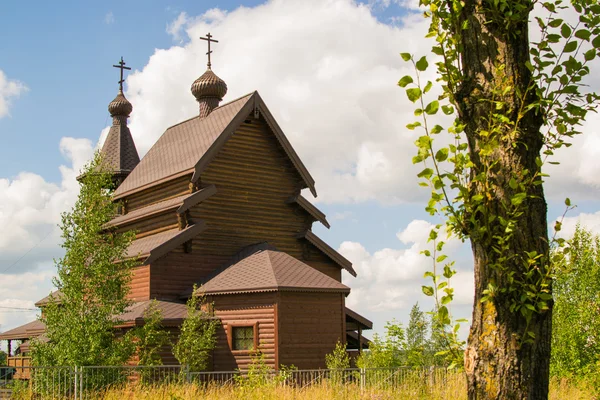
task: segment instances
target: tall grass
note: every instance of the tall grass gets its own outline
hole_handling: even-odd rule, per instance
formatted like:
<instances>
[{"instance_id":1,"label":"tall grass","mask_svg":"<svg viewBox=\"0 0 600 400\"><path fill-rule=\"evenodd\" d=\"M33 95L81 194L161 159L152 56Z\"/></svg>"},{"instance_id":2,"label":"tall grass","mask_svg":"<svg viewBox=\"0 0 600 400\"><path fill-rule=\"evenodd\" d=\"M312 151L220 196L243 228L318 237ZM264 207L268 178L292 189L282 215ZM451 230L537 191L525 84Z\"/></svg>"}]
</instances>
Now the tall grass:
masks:
<instances>
[{"instance_id":1,"label":"tall grass","mask_svg":"<svg viewBox=\"0 0 600 400\"><path fill-rule=\"evenodd\" d=\"M449 376L444 383L439 383L432 387L423 382L421 384L411 383L399 385L394 388L379 389L375 388L361 390L357 384L332 384L326 381L321 383L305 387L296 387L279 384L249 385L220 385L214 384L204 385L177 383L158 385L131 384L125 387L115 388L93 393L87 393L86 398L97 400L183 400L192 399L237 400L293 400L298 399L321 400L356 400L360 399L373 400L411 399L422 400L461 400L467 398L466 383L463 374L456 373ZM580 382L564 379L553 379L550 388L550 400L600 400L593 393L593 388L585 382ZM13 398L22 400L37 399L26 389Z\"/></svg>"}]
</instances>

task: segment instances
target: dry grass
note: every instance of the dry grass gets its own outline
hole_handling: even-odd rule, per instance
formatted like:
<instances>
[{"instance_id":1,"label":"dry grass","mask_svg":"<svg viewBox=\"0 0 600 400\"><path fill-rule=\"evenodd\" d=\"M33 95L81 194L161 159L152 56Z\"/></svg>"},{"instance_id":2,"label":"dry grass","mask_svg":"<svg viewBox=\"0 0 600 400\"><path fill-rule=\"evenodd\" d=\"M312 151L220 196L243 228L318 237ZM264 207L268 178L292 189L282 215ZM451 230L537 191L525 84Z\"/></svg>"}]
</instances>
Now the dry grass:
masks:
<instances>
[{"instance_id":1,"label":"dry grass","mask_svg":"<svg viewBox=\"0 0 600 400\"><path fill-rule=\"evenodd\" d=\"M215 385L203 386L192 384L177 384L153 386L133 385L125 388L113 389L97 394L94 399L101 400L183 400L192 399L237 400L292 400L299 399L322 400L356 400L360 399L377 400L407 399L428 400L459 400L466 399L466 383L462 374L453 374L443 384L439 384L432 388L427 386L424 382L407 384L391 389L368 389L361 392L360 388L355 384L341 385L333 385L326 382L303 388L269 385L260 387L236 386L229 385L219 386ZM551 383L549 400L600 400L600 397L594 396L591 386L585 383L576 384L566 379L559 380L555 379ZM32 399L31 393L24 393L18 399Z\"/></svg>"}]
</instances>

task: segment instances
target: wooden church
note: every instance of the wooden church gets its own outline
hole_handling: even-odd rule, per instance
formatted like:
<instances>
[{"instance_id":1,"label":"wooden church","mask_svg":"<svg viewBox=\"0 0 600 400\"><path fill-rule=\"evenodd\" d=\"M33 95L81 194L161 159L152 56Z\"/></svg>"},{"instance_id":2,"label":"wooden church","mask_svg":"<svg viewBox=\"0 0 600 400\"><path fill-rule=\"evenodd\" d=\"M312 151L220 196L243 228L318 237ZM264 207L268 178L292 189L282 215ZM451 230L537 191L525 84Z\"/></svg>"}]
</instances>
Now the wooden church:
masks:
<instances>
[{"instance_id":1,"label":"wooden church","mask_svg":"<svg viewBox=\"0 0 600 400\"><path fill-rule=\"evenodd\" d=\"M198 114L167 129L140 161L127 121L133 108L121 89L108 108L114 121L101 151L117 185L113 200L123 203L122 212L109 223L120 231L134 230L137 235L128 252L128 256L139 258L139 265L134 271L129 295L134 304L121 318L126 321L124 328L143 323L143 314L151 299L156 299L163 316L163 324L176 332L185 315L185 303L197 283L221 322L211 367L217 371L245 369L253 351L260 350L271 368L292 364L301 369L325 368L325 354L332 352L338 341L346 342L349 349L360 350L367 342L361 331L372 328L372 322L344 306L351 288L342 283L342 269L356 276L351 263L312 232L312 224L318 222L329 228L325 215L300 194L306 187L316 197L315 182L257 91L220 105L227 91L227 84L210 69L210 35L208 35L209 51L208 70L191 85L191 91L200 106ZM0 339L25 341L17 351L27 355L27 339L44 333L42 322L36 321L0 334ZM167 351L163 358L166 365L177 362ZM47 301L47 297L36 304L42 308Z\"/></svg>"}]
</instances>

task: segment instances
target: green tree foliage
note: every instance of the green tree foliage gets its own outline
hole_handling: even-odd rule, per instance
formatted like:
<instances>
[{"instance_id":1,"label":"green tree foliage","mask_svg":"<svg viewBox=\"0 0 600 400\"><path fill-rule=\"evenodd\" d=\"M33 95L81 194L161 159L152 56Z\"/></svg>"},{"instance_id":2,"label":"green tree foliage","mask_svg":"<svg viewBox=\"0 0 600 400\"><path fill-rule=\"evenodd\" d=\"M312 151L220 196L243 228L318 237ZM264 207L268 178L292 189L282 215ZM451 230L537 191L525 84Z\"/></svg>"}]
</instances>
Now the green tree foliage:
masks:
<instances>
[{"instance_id":1,"label":"green tree foliage","mask_svg":"<svg viewBox=\"0 0 600 400\"><path fill-rule=\"evenodd\" d=\"M578 376L590 373L600 373L600 302L600 237L578 226L571 241L565 267L559 270L554 282L554 308L552 332L552 345L551 374L562 377L572 375Z\"/></svg>"},{"instance_id":2,"label":"green tree foliage","mask_svg":"<svg viewBox=\"0 0 600 400\"><path fill-rule=\"evenodd\" d=\"M406 334L402 325L395 320L387 323L385 327L385 336L382 338L379 334L374 334L373 338L368 351L363 351L357 360L357 366L361 368L394 368L406 365L407 361L406 354Z\"/></svg>"},{"instance_id":3,"label":"green tree foliage","mask_svg":"<svg viewBox=\"0 0 600 400\"><path fill-rule=\"evenodd\" d=\"M123 259L135 234L131 232L120 234L103 226L117 214L117 205L111 199L112 180L104 170L98 153L83 172L79 196L72 210L63 214L60 226L62 231L64 257L56 261L57 277L52 281L61 294L60 298L53 298L45 308L41 321L45 323L49 343L33 342L33 362L38 365L118 365L124 363L132 353L133 347L127 338L118 338L114 327L120 323L118 316L122 314L130 303L126 298L131 270L136 261Z\"/></svg>"},{"instance_id":4,"label":"green tree foliage","mask_svg":"<svg viewBox=\"0 0 600 400\"><path fill-rule=\"evenodd\" d=\"M423 366L431 363L427 336L428 330L428 322L423 311L420 310L418 303L415 303L411 309L409 323L406 332L406 347L407 365L414 366Z\"/></svg>"},{"instance_id":5,"label":"green tree foliage","mask_svg":"<svg viewBox=\"0 0 600 400\"><path fill-rule=\"evenodd\" d=\"M325 360L327 369L332 370L342 370L350 368L350 360L346 350L347 344L338 341L332 353L326 355Z\"/></svg>"},{"instance_id":6,"label":"green tree foliage","mask_svg":"<svg viewBox=\"0 0 600 400\"><path fill-rule=\"evenodd\" d=\"M7 355L5 351L0 350L0 366L6 365L7 361Z\"/></svg>"},{"instance_id":7,"label":"green tree foliage","mask_svg":"<svg viewBox=\"0 0 600 400\"><path fill-rule=\"evenodd\" d=\"M179 339L173 348L173 353L181 365L188 365L191 371L201 371L207 368L211 353L216 344L216 330L221 323L206 311L205 297L197 292L197 286L194 286L193 295L187 300L187 315L181 327Z\"/></svg>"},{"instance_id":8,"label":"green tree foliage","mask_svg":"<svg viewBox=\"0 0 600 400\"><path fill-rule=\"evenodd\" d=\"M597 109L600 95L583 83L600 53L600 6L597 0L552 0L540 2L528 0L420 0L424 16L431 21L427 37L432 39L431 56L402 53L401 57L414 66L415 75L402 77L398 83L415 106L414 114L419 119L406 126L421 133L415 137L418 150L412 161L423 165L420 185L429 188L431 196L425 210L444 219L430 234L433 250L423 252L432 259L433 270L426 273L432 283L421 290L435 300L437 322L447 337L451 361L459 365L465 360L469 399L508 398L548 399L551 339L553 263L549 251L552 244L561 245L561 241L548 237L547 208L543 188L547 164L557 164L552 158L557 150L569 146L572 138L580 133L587 114ZM443 253L444 242L440 232L471 241L475 274L475 294L473 315L468 343L463 355L463 343L458 336L459 326L453 322L448 306L455 294L449 280L456 272ZM436 69L440 93L431 93L434 83L424 79L430 65ZM529 42L530 22L539 33L539 42ZM453 123L442 126L443 120L432 116L442 114L455 117ZM563 18L569 12L577 16L571 19Z\"/></svg>"},{"instance_id":9,"label":"green tree foliage","mask_svg":"<svg viewBox=\"0 0 600 400\"><path fill-rule=\"evenodd\" d=\"M132 334L136 344L137 349L137 354L139 358L138 365L151 366L158 365L162 365L162 359L160 355L161 349L170 343L169 332L161 326L162 316L161 310L158 307L156 300L152 300L144 313L144 325L135 329Z\"/></svg>"}]
</instances>

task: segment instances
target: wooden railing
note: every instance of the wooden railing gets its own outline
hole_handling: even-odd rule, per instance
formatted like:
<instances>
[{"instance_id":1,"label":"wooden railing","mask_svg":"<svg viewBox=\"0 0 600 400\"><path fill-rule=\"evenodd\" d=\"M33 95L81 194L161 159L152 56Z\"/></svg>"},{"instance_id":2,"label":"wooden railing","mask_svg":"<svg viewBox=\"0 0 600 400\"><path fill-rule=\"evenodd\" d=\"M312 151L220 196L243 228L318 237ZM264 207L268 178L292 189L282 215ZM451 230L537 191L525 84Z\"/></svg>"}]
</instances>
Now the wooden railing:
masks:
<instances>
[{"instance_id":1,"label":"wooden railing","mask_svg":"<svg viewBox=\"0 0 600 400\"><path fill-rule=\"evenodd\" d=\"M31 357L16 356L14 357L8 357L7 363L8 367L15 368L15 373L13 377L15 379L29 379L30 375L30 369L28 368L31 364Z\"/></svg>"}]
</instances>

